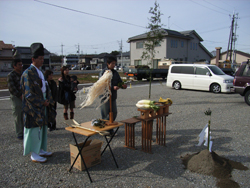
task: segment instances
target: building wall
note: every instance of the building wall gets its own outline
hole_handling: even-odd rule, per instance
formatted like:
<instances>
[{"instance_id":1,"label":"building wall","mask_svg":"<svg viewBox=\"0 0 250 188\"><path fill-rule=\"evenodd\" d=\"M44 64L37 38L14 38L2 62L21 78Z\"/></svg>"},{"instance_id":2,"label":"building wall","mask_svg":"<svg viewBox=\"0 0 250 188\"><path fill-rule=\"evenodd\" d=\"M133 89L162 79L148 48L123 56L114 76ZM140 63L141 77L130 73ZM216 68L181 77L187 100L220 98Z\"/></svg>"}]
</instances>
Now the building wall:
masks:
<instances>
[{"instance_id":1,"label":"building wall","mask_svg":"<svg viewBox=\"0 0 250 188\"><path fill-rule=\"evenodd\" d=\"M167 54L165 60L166 58L170 59L174 59L180 61L182 58L183 62L187 56L187 49L188 41L186 39L182 39L174 37L168 37L167 40ZM183 43L183 48L181 45L182 41ZM177 43L177 47L176 45Z\"/></svg>"},{"instance_id":2,"label":"building wall","mask_svg":"<svg viewBox=\"0 0 250 188\"><path fill-rule=\"evenodd\" d=\"M250 57L245 56L238 53L236 53L236 63L238 67L242 62L249 60L247 59L250 59ZM220 60L222 61L226 60L226 57L227 53L224 53L220 55ZM216 64L216 58L215 57L211 59L211 64Z\"/></svg>"},{"instance_id":3,"label":"building wall","mask_svg":"<svg viewBox=\"0 0 250 188\"><path fill-rule=\"evenodd\" d=\"M0 52L0 71L11 71L13 69L11 65L13 60L12 57L12 49L2 49Z\"/></svg>"},{"instance_id":4,"label":"building wall","mask_svg":"<svg viewBox=\"0 0 250 188\"><path fill-rule=\"evenodd\" d=\"M193 39L192 40L175 37L166 37L162 42L160 47L156 47L155 49L157 52L154 59L157 59L161 61L168 58L169 59L173 59L177 61L187 61L187 63L191 63L199 61L202 59L204 59L210 62L211 58L204 49L200 46L200 42L199 38L196 37L196 35L192 34ZM143 66L144 65L148 65L148 64L147 60L142 60L141 57L143 52L143 48L138 49L136 48L136 44L137 42L141 42L144 40L138 40L136 41L132 41L131 40L130 45L131 65L135 65L135 60L141 60ZM191 46L192 43L192 48Z\"/></svg>"}]
</instances>

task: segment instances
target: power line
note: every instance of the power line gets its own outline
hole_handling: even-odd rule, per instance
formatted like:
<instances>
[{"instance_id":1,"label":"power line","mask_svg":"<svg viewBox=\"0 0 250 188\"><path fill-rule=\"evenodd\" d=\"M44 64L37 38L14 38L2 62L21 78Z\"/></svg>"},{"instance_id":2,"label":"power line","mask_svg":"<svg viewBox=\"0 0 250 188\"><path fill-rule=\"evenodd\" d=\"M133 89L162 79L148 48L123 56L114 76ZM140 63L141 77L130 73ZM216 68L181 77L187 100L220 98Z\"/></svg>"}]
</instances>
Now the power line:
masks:
<instances>
[{"instance_id":1,"label":"power line","mask_svg":"<svg viewBox=\"0 0 250 188\"><path fill-rule=\"evenodd\" d=\"M109 20L118 22L126 24L135 26L143 28L147 28L145 27L134 24L118 20L111 18L106 17L93 14L77 10L72 9L65 7L49 3L43 2L38 0L34 0L34 1L45 4L59 8L60 8L71 11L80 13L88 15L97 17Z\"/></svg>"},{"instance_id":2,"label":"power line","mask_svg":"<svg viewBox=\"0 0 250 188\"><path fill-rule=\"evenodd\" d=\"M219 28L207 31L202 32L198 33L201 34L215 31L221 30L227 28L229 28L229 26L227 26L225 27Z\"/></svg>"},{"instance_id":3,"label":"power line","mask_svg":"<svg viewBox=\"0 0 250 188\"><path fill-rule=\"evenodd\" d=\"M202 0L205 2L218 8L230 13L232 11L229 11L220 7L217 6L205 0Z\"/></svg>"},{"instance_id":4,"label":"power line","mask_svg":"<svg viewBox=\"0 0 250 188\"><path fill-rule=\"evenodd\" d=\"M194 0L189 0L192 2L204 7L208 9L212 10L221 14L228 15L228 14L220 12L216 10L203 5L199 3L192 1Z\"/></svg>"}]
</instances>

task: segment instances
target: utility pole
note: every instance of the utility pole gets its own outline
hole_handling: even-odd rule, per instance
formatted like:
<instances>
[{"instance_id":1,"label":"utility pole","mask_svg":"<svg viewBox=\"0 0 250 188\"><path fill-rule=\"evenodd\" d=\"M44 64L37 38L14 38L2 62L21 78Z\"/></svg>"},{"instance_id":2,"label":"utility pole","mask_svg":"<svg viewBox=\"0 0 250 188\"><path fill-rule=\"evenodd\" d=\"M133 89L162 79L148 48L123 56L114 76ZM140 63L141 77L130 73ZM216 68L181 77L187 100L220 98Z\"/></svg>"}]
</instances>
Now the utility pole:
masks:
<instances>
[{"instance_id":1,"label":"utility pole","mask_svg":"<svg viewBox=\"0 0 250 188\"><path fill-rule=\"evenodd\" d=\"M238 13L237 12L236 16L234 12L233 15L232 19L230 32L228 44L227 53L226 59L228 62L228 55L229 57L229 63L230 61L232 65L233 64L235 63L235 43L237 39L236 37L237 21L238 17ZM233 54L233 58L232 60L232 56Z\"/></svg>"},{"instance_id":2,"label":"utility pole","mask_svg":"<svg viewBox=\"0 0 250 188\"><path fill-rule=\"evenodd\" d=\"M233 41L233 57L232 62L233 68L235 66L236 62L236 57L235 48L235 44L237 39L236 30L238 26L237 21L238 17L238 13L237 12L235 19L236 19L235 22L234 32Z\"/></svg>"},{"instance_id":3,"label":"utility pole","mask_svg":"<svg viewBox=\"0 0 250 188\"><path fill-rule=\"evenodd\" d=\"M121 60L121 66L123 70L123 62L122 53L122 49L123 45L122 44L122 39L120 43L118 42L120 46Z\"/></svg>"},{"instance_id":4,"label":"utility pole","mask_svg":"<svg viewBox=\"0 0 250 188\"><path fill-rule=\"evenodd\" d=\"M172 16L168 16L168 29L170 29L170 25L169 21L171 17Z\"/></svg>"},{"instance_id":5,"label":"utility pole","mask_svg":"<svg viewBox=\"0 0 250 188\"><path fill-rule=\"evenodd\" d=\"M78 55L78 59L77 66L79 64L80 60L80 47L79 42L77 46L76 44L77 50L77 55L78 53L77 57Z\"/></svg>"},{"instance_id":6,"label":"utility pole","mask_svg":"<svg viewBox=\"0 0 250 188\"><path fill-rule=\"evenodd\" d=\"M64 46L62 42L61 47L61 52L63 58L63 46Z\"/></svg>"},{"instance_id":7,"label":"utility pole","mask_svg":"<svg viewBox=\"0 0 250 188\"><path fill-rule=\"evenodd\" d=\"M62 58L61 62L63 66L66 61L64 58L63 53L63 46L64 46L62 42L61 46L61 50Z\"/></svg>"}]
</instances>

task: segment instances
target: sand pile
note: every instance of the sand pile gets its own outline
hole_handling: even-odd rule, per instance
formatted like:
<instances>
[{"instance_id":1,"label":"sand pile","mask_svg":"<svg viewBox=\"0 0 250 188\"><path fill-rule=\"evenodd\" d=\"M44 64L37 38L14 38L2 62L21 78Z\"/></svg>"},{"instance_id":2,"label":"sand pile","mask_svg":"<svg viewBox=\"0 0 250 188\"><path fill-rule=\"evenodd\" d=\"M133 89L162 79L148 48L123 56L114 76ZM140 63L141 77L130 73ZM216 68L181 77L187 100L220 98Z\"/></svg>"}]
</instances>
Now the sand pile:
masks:
<instances>
[{"instance_id":1,"label":"sand pile","mask_svg":"<svg viewBox=\"0 0 250 188\"><path fill-rule=\"evenodd\" d=\"M244 170L248 170L248 168L238 162L232 161L228 159L221 157L214 152L210 153L207 149L200 152L193 154L190 155L188 154L183 157L181 157L182 161L186 168L193 172L207 175L211 175L217 178L218 178L217 186L221 188L236 187L240 187L237 183L233 181L231 177L231 173L233 169Z\"/></svg>"}]
</instances>

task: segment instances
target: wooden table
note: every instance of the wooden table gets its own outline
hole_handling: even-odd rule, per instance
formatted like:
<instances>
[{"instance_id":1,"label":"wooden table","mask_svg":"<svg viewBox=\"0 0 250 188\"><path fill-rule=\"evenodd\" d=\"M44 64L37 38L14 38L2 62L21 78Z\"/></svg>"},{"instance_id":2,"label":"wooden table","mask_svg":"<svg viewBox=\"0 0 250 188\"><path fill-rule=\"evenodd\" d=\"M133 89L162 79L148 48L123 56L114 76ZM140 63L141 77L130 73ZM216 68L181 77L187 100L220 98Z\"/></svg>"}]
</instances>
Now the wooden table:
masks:
<instances>
[{"instance_id":1,"label":"wooden table","mask_svg":"<svg viewBox=\"0 0 250 188\"><path fill-rule=\"evenodd\" d=\"M92 180L87 167L85 163L84 159L81 153L81 152L85 145L88 139L92 136L98 134L98 132L87 130L80 128L66 127L65 130L72 132L73 136L74 139L79 152L69 170L70 171L71 171L76 161L79 156L79 154L81 158L85 167L87 173L91 183L92 181ZM108 146L109 148L111 153L114 161L118 169L118 165L115 158L111 148L110 143L117 132L119 128L119 127L123 125L123 123L117 123L116 125L112 125L106 126L103 128L94 127L91 125L91 121L88 122L83 123L79 124L83 127L94 129L98 131L107 131L112 129L116 129L110 139L108 140L106 135L104 135L106 142L107 143L101 154L102 156ZM84 143L80 148L78 145L77 138L76 140L75 133L78 134L82 135L87 137L84 142Z\"/></svg>"},{"instance_id":2,"label":"wooden table","mask_svg":"<svg viewBox=\"0 0 250 188\"><path fill-rule=\"evenodd\" d=\"M160 145L165 145L166 131L166 122L165 120L168 115L172 113L164 113L160 115L155 115L151 117L146 118L142 118L138 117L136 119L140 120L142 124L142 151L146 152L147 153L152 153L151 150L153 124L154 119L158 120L157 121L156 126L156 143Z\"/></svg>"},{"instance_id":3,"label":"wooden table","mask_svg":"<svg viewBox=\"0 0 250 188\"><path fill-rule=\"evenodd\" d=\"M129 118L131 119L127 119L120 122L126 123L125 124L125 147L132 149L135 149L135 133L134 128L136 123L141 121L135 118Z\"/></svg>"}]
</instances>

